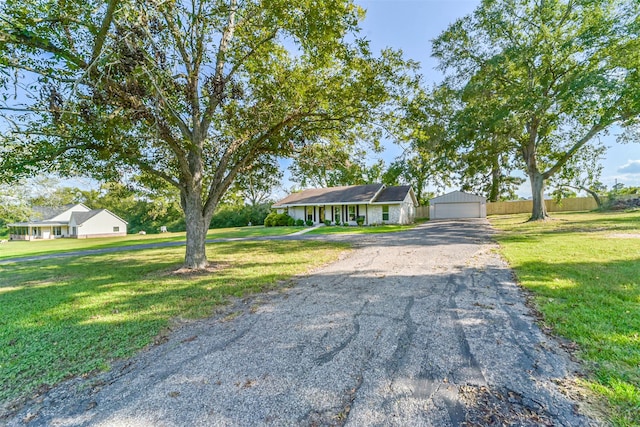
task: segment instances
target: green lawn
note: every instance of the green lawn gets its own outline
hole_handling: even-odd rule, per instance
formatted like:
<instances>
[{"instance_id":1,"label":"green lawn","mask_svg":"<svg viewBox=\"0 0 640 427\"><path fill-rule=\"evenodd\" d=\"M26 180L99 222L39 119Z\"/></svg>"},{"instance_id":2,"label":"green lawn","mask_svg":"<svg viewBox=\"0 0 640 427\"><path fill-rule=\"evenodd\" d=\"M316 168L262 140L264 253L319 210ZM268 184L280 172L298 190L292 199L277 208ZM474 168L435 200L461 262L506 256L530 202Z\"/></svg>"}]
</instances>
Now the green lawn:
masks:
<instances>
[{"instance_id":1,"label":"green lawn","mask_svg":"<svg viewBox=\"0 0 640 427\"><path fill-rule=\"evenodd\" d=\"M173 233L154 234L140 235L128 235L124 237L118 237L87 239L67 239L24 241L10 241L0 245L0 259L22 256L40 255L89 249L95 249L142 244L178 241L185 241L185 232ZM253 237L290 234L303 228L301 227L272 227L254 226L247 227L216 229L209 230L207 239Z\"/></svg>"},{"instance_id":2,"label":"green lawn","mask_svg":"<svg viewBox=\"0 0 640 427\"><path fill-rule=\"evenodd\" d=\"M392 232L403 231L411 229L415 227L415 223L410 225L391 225L369 226L328 226L320 227L308 232L308 234L333 234L340 233L363 234L387 233Z\"/></svg>"},{"instance_id":3,"label":"green lawn","mask_svg":"<svg viewBox=\"0 0 640 427\"><path fill-rule=\"evenodd\" d=\"M526 223L527 215L494 216L490 218L492 225L500 231L496 237L502 248L502 252L515 271L522 285L534 292L536 304L544 316L544 323L556 333L578 343L577 355L583 362L588 371L588 377L584 381L588 387L607 401L612 422L616 425L625 426L640 425L640 212L626 213L553 213L553 220L540 223Z\"/></svg>"},{"instance_id":4,"label":"green lawn","mask_svg":"<svg viewBox=\"0 0 640 427\"><path fill-rule=\"evenodd\" d=\"M277 287L281 281L335 259L347 246L305 241L282 241L255 242L245 241L208 244L208 257L220 267L217 271L197 275L173 274L183 260L184 248L167 248L122 252L113 254L0 265L0 403L29 395L42 385L52 385L66 378L108 368L113 359L128 357L155 340L174 318L199 318L208 316L230 296L240 296Z\"/></svg>"}]
</instances>

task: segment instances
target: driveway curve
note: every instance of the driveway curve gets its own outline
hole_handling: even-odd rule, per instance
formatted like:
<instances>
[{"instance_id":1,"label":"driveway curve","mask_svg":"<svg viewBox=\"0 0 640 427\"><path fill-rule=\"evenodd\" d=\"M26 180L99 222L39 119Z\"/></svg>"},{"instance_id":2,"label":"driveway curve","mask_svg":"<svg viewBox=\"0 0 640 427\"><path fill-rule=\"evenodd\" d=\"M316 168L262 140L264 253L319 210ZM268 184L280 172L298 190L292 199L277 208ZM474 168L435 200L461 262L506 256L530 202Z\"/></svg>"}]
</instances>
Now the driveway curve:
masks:
<instances>
[{"instance_id":1,"label":"driveway curve","mask_svg":"<svg viewBox=\"0 0 640 427\"><path fill-rule=\"evenodd\" d=\"M334 263L299 279L290 288L237 301L222 315L178 327L164 343L114 367L111 372L88 379L75 379L55 388L8 420L9 425L153 426L340 425L458 426L463 425L594 425L598 422L581 414L579 404L560 391L570 386L577 368L554 340L540 331L510 270L496 253L486 220L431 222L402 233L330 237L352 240L356 248Z\"/></svg>"}]
</instances>

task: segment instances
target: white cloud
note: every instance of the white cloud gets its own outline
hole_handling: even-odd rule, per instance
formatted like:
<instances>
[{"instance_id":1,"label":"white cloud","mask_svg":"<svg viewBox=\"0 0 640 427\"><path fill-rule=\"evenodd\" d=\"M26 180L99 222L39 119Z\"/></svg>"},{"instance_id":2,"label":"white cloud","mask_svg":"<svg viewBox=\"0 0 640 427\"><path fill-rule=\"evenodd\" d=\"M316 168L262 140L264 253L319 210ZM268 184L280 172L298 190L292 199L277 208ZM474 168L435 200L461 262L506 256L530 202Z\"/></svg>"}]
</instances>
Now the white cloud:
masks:
<instances>
[{"instance_id":1,"label":"white cloud","mask_svg":"<svg viewBox=\"0 0 640 427\"><path fill-rule=\"evenodd\" d=\"M630 160L624 165L618 168L617 172L619 173L626 174L640 174L640 160Z\"/></svg>"}]
</instances>

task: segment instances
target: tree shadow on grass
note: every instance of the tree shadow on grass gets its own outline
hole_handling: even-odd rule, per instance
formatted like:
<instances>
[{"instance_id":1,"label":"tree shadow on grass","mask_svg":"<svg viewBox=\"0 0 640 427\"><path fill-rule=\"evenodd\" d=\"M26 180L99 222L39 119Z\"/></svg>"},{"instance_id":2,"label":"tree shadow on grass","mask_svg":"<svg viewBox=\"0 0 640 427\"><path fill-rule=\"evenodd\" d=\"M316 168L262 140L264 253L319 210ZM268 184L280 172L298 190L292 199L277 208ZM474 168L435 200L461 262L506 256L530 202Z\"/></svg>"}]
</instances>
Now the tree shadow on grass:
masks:
<instances>
[{"instance_id":1,"label":"tree shadow on grass","mask_svg":"<svg viewBox=\"0 0 640 427\"><path fill-rule=\"evenodd\" d=\"M196 318L210 315L230 297L236 297L273 288L278 282L303 271L314 255L327 249L328 245L300 242L283 243L253 242L249 244L217 244L213 259L221 259L226 266L210 274L196 276L165 274L181 266L182 250L168 248L145 251L51 260L0 266L3 281L0 290L0 399L4 400L27 394L42 384L54 384L67 377L106 368L112 360L129 356L150 343L175 318ZM305 251L305 256L290 257L284 245Z\"/></svg>"},{"instance_id":2,"label":"tree shadow on grass","mask_svg":"<svg viewBox=\"0 0 640 427\"><path fill-rule=\"evenodd\" d=\"M518 278L535 292L537 305L544 316L544 322L557 333L577 343L579 349L578 353L593 373L592 387L609 398L611 402L617 405L616 411L635 422L640 422L637 410L640 404L640 314L640 258L600 263L592 262L576 262L554 263L535 261L523 263L516 268Z\"/></svg>"}]
</instances>

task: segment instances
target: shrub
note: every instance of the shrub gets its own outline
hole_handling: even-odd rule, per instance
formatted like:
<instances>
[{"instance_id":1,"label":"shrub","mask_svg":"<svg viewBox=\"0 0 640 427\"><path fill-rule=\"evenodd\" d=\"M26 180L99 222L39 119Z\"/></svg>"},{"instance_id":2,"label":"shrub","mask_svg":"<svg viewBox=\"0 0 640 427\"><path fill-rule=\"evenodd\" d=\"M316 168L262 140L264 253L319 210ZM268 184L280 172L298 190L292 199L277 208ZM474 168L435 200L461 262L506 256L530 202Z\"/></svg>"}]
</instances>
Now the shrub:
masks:
<instances>
[{"instance_id":1,"label":"shrub","mask_svg":"<svg viewBox=\"0 0 640 427\"><path fill-rule=\"evenodd\" d=\"M289 219L291 218L287 213L283 213L281 214L277 214L275 220L275 225L278 226L287 226L289 223Z\"/></svg>"},{"instance_id":2,"label":"shrub","mask_svg":"<svg viewBox=\"0 0 640 427\"><path fill-rule=\"evenodd\" d=\"M282 226L293 225L295 222L295 220L287 214L285 213L278 214L274 212L272 212L265 218L264 223L265 227Z\"/></svg>"},{"instance_id":3,"label":"shrub","mask_svg":"<svg viewBox=\"0 0 640 427\"><path fill-rule=\"evenodd\" d=\"M329 226L331 225L331 221L327 219L325 219L324 222L325 226Z\"/></svg>"},{"instance_id":4,"label":"shrub","mask_svg":"<svg viewBox=\"0 0 640 427\"><path fill-rule=\"evenodd\" d=\"M304 220L299 218L300 219L295 220L295 226L304 226L305 224Z\"/></svg>"},{"instance_id":5,"label":"shrub","mask_svg":"<svg viewBox=\"0 0 640 427\"><path fill-rule=\"evenodd\" d=\"M278 215L274 212L272 212L265 218L264 223L265 227L271 227L275 226L275 217Z\"/></svg>"},{"instance_id":6,"label":"shrub","mask_svg":"<svg viewBox=\"0 0 640 427\"><path fill-rule=\"evenodd\" d=\"M311 220L307 220L306 223L307 226L311 226L313 225L313 221Z\"/></svg>"},{"instance_id":7,"label":"shrub","mask_svg":"<svg viewBox=\"0 0 640 427\"><path fill-rule=\"evenodd\" d=\"M287 225L290 226L294 226L295 224L295 219L291 217L289 217L287 221Z\"/></svg>"},{"instance_id":8,"label":"shrub","mask_svg":"<svg viewBox=\"0 0 640 427\"><path fill-rule=\"evenodd\" d=\"M345 221L344 223L343 221L343 226L347 227L348 225L349 227L349 223Z\"/></svg>"},{"instance_id":9,"label":"shrub","mask_svg":"<svg viewBox=\"0 0 640 427\"><path fill-rule=\"evenodd\" d=\"M358 216L356 220L357 225L359 226L363 226L365 219L365 217L363 216Z\"/></svg>"},{"instance_id":10,"label":"shrub","mask_svg":"<svg viewBox=\"0 0 640 427\"><path fill-rule=\"evenodd\" d=\"M341 222L341 219L339 215L336 215L335 218L335 224L339 226Z\"/></svg>"}]
</instances>

